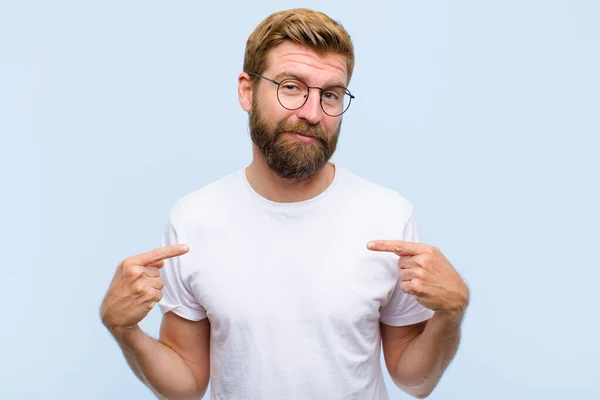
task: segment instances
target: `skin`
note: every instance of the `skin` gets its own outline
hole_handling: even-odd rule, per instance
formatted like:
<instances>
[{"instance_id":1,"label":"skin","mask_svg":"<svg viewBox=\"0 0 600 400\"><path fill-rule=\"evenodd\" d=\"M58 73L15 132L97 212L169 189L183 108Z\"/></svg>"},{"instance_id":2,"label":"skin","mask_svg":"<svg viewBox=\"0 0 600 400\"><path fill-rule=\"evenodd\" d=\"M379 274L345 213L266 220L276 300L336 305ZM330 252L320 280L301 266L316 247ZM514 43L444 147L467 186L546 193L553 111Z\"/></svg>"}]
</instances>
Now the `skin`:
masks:
<instances>
[{"instance_id":1,"label":"skin","mask_svg":"<svg viewBox=\"0 0 600 400\"><path fill-rule=\"evenodd\" d=\"M313 51L291 43L283 43L271 50L267 58L267 68L260 74L273 79L283 71L287 71L302 78L310 86L325 87L335 85L345 85L347 81L345 57L337 54L318 54ZM247 112L253 112L253 98L258 97L261 107L261 112L275 124L282 121L292 124L297 123L322 126L325 134L330 138L337 134L341 121L341 116L331 117L322 112L317 89L312 89L306 105L297 110L287 110L280 105L277 99L277 86L267 81L259 81L255 94L250 76L246 73L241 73L238 79L238 95L241 107ZM328 163L312 177L301 179L283 179L269 169L257 146L253 143L253 160L246 170L247 179L255 191L267 199L277 202L295 202L309 199L324 191L332 182L334 175L334 166ZM302 140L289 132L285 132L282 139L292 142Z\"/></svg>"},{"instance_id":2,"label":"skin","mask_svg":"<svg viewBox=\"0 0 600 400\"><path fill-rule=\"evenodd\" d=\"M182 255L190 250L187 245L172 245L129 257L119 264L100 308L101 320L118 343L129 365L138 378L152 390L158 398L179 399L199 398L205 394L209 381L209 360L210 326L208 320L190 321L169 312L163 315L159 340L151 338L141 330L138 324L162 297L163 280L159 275L159 269L163 267L165 259Z\"/></svg>"},{"instance_id":3,"label":"skin","mask_svg":"<svg viewBox=\"0 0 600 400\"><path fill-rule=\"evenodd\" d=\"M406 392L418 398L424 398L430 395L439 382L447 367L456 354L460 340L460 326L469 302L469 289L456 270L438 248L425 244L408 242L399 240L374 240L366 244L369 250L388 252L398 255L399 278L401 282L400 288L425 307L435 311L430 320L417 324L397 328L380 323L383 350L387 369L396 385Z\"/></svg>"},{"instance_id":4,"label":"skin","mask_svg":"<svg viewBox=\"0 0 600 400\"><path fill-rule=\"evenodd\" d=\"M162 297L163 282L159 275L165 259L185 254L189 249L186 245L173 245L127 258L119 264L102 304L100 312L102 321L116 340L134 373L160 398L185 399L202 397L207 390L210 367L210 325L207 319L195 322L184 319L170 312L163 315L159 339L154 339L143 333L138 324ZM383 351L387 368L394 382L404 391L418 398L426 397L433 391L458 348L461 322L469 300L469 290L457 272L440 250L432 246L395 240L374 240L366 246L371 251L391 252L399 256L398 264L401 289L435 312L429 321L402 327L394 327L380 324ZM241 73L238 79L238 95L241 107L248 113L255 113L254 121L263 121L262 130L253 132L279 142L282 151L288 151L290 157L316 157L318 147L337 141L342 117L330 117L321 110L317 89L312 89L307 103L298 110L286 110L279 103L276 95L277 85L262 80L254 87L248 73ZM343 56L336 54L319 54L309 49L286 42L272 49L267 58L266 68L261 74L273 79L282 79L287 76L277 76L283 71L301 77L309 86L347 85L346 63ZM335 167L327 161L311 175L287 179L272 171L253 138L253 160L245 170L248 181L255 191L267 199L277 202L295 202L310 199L323 192L333 181ZM297 134L296 130L312 136L308 138ZM251 129L256 128L251 117Z\"/></svg>"}]
</instances>

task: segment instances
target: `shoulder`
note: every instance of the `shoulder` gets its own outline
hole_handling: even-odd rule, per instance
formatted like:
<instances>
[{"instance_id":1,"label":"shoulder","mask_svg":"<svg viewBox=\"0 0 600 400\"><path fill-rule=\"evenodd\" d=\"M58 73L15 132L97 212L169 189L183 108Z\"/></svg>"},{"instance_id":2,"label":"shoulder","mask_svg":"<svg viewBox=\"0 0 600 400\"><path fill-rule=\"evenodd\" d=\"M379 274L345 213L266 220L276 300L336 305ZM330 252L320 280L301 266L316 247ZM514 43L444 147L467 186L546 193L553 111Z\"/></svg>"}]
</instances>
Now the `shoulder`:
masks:
<instances>
[{"instance_id":1,"label":"shoulder","mask_svg":"<svg viewBox=\"0 0 600 400\"><path fill-rule=\"evenodd\" d=\"M339 170L343 177L343 189L346 200L353 202L364 207L368 207L371 211L378 212L400 214L408 218L413 212L413 206L411 202L396 190L382 185L362 177L342 167Z\"/></svg>"},{"instance_id":2,"label":"shoulder","mask_svg":"<svg viewBox=\"0 0 600 400\"><path fill-rule=\"evenodd\" d=\"M186 221L192 221L198 218L205 219L209 216L215 216L224 210L228 209L234 199L239 200L242 187L240 184L240 174L243 173L243 169L239 169L218 180L213 181L198 189L186 194L177 200L171 209L169 217L171 224L177 225Z\"/></svg>"}]
</instances>

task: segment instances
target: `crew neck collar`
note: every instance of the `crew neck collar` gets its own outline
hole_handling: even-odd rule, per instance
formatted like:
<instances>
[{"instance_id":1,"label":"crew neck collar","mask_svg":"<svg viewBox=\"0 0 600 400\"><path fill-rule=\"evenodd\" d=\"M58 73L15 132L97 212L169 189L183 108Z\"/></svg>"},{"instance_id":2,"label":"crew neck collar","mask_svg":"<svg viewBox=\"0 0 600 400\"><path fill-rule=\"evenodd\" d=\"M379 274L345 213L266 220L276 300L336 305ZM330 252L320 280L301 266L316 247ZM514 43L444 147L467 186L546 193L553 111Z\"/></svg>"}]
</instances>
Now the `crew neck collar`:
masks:
<instances>
[{"instance_id":1,"label":"crew neck collar","mask_svg":"<svg viewBox=\"0 0 600 400\"><path fill-rule=\"evenodd\" d=\"M239 177L252 201L263 207L273 210L292 211L298 211L307 210L323 202L326 198L330 197L332 193L336 191L343 174L343 169L334 163L335 162L328 162L334 166L334 176L332 181L324 191L309 199L295 202L278 202L267 199L254 190L247 179L245 168L242 168L238 173Z\"/></svg>"}]
</instances>

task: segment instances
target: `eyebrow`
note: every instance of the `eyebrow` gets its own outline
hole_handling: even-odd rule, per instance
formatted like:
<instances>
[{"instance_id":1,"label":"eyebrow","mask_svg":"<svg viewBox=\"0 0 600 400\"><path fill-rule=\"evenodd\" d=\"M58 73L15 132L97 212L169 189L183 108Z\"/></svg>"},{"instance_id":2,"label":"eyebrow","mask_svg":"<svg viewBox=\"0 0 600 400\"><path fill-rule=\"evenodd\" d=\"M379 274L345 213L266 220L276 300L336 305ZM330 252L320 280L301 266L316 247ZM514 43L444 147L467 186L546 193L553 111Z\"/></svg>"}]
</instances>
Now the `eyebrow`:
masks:
<instances>
[{"instance_id":1,"label":"eyebrow","mask_svg":"<svg viewBox=\"0 0 600 400\"><path fill-rule=\"evenodd\" d=\"M299 74L288 71L283 71L279 73L273 78L276 82L277 81L281 82L282 79L291 78L297 79L306 82L307 79ZM335 87L337 86L346 88L346 86L338 81L339 82L324 85L323 88Z\"/></svg>"}]
</instances>

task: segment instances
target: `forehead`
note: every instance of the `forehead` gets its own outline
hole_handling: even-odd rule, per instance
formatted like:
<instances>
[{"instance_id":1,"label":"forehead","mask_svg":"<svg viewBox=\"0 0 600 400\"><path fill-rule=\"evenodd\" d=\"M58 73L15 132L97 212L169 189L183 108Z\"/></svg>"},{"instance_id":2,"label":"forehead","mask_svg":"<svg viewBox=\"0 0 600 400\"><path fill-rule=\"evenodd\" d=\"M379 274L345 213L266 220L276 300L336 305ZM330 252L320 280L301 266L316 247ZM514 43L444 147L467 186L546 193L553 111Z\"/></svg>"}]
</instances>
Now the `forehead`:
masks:
<instances>
[{"instance_id":1,"label":"forehead","mask_svg":"<svg viewBox=\"0 0 600 400\"><path fill-rule=\"evenodd\" d=\"M270 50L267 56L266 68L264 74L271 77L284 72L292 74L305 80L307 84L316 86L331 85L345 85L347 82L347 60L343 55L335 53L318 53L311 49L289 42L284 42Z\"/></svg>"}]
</instances>

